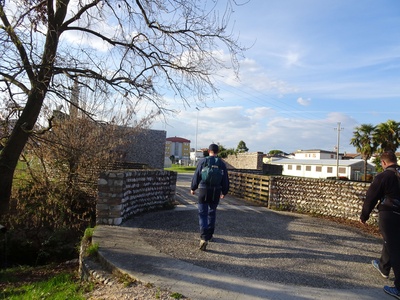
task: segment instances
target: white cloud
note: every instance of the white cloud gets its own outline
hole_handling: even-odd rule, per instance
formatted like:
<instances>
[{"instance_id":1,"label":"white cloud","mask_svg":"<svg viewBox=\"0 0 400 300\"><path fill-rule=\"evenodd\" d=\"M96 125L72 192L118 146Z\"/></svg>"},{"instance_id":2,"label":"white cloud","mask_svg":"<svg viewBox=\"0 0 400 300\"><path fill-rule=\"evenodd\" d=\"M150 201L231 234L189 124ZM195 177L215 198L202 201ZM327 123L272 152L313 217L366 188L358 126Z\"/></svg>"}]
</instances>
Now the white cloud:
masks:
<instances>
[{"instance_id":1,"label":"white cloud","mask_svg":"<svg viewBox=\"0 0 400 300\"><path fill-rule=\"evenodd\" d=\"M236 77L232 70L228 69L220 70L217 75L218 81L235 88L242 88L253 89L260 92L271 91L276 93L280 95L296 92L297 88L291 85L278 77L268 74L268 70L261 66L257 61L253 59L246 58L240 61L239 79Z\"/></svg>"},{"instance_id":2,"label":"white cloud","mask_svg":"<svg viewBox=\"0 0 400 300\"><path fill-rule=\"evenodd\" d=\"M349 144L353 129L357 122L347 115L340 113L330 113L318 119L286 118L280 117L275 110L268 107L259 107L247 109L241 106L224 107L201 109L198 114L197 147L202 148L207 147L211 142L219 143L228 148L236 148L240 140L244 141L251 152L261 151L265 153L275 148L287 152L292 152L298 149L315 149L333 150L337 142L337 130L338 122L341 122L341 138L340 151L353 152L353 148ZM197 115L196 111L181 112L177 118L170 120L169 125L164 127L160 124L155 124L154 129L162 129L167 131L167 136L179 136L191 140L191 147L195 147L196 141L196 133Z\"/></svg>"},{"instance_id":3,"label":"white cloud","mask_svg":"<svg viewBox=\"0 0 400 300\"><path fill-rule=\"evenodd\" d=\"M296 102L303 106L307 106L311 104L311 99L309 98L305 99L305 98L300 97L296 100L298 101Z\"/></svg>"},{"instance_id":4,"label":"white cloud","mask_svg":"<svg viewBox=\"0 0 400 300\"><path fill-rule=\"evenodd\" d=\"M284 56L285 58L286 63L285 63L287 67L292 67L290 66L297 65L299 63L300 57L299 53L295 53L290 51Z\"/></svg>"}]
</instances>

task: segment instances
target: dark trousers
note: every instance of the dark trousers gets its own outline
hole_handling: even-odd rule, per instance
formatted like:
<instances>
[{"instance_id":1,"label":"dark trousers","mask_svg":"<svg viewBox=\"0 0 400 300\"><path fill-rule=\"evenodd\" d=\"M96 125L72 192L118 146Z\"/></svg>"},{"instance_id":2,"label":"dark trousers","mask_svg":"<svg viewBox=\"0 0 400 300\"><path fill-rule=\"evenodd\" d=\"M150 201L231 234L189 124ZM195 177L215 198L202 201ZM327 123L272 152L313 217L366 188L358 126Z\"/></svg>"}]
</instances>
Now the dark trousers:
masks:
<instances>
[{"instance_id":1,"label":"dark trousers","mask_svg":"<svg viewBox=\"0 0 400 300\"><path fill-rule=\"evenodd\" d=\"M384 274L388 275L392 268L395 277L394 284L397 289L400 290L400 214L390 211L379 211L379 226L383 239L383 244L380 261L380 268Z\"/></svg>"},{"instance_id":2,"label":"dark trousers","mask_svg":"<svg viewBox=\"0 0 400 300\"><path fill-rule=\"evenodd\" d=\"M214 233L216 220L216 213L219 202L220 193L221 193L220 189L204 189L199 189L198 204L198 211L200 231L200 238L207 241L211 239Z\"/></svg>"}]
</instances>

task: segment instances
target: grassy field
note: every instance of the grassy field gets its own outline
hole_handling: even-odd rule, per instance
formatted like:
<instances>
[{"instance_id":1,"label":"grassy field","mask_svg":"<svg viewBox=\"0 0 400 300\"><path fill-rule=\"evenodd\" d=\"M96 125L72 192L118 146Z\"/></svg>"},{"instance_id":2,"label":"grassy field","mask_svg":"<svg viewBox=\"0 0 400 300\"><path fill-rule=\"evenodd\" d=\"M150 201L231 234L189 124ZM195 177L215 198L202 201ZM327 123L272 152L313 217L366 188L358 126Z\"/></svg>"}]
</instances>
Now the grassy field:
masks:
<instances>
[{"instance_id":1,"label":"grassy field","mask_svg":"<svg viewBox=\"0 0 400 300\"><path fill-rule=\"evenodd\" d=\"M165 168L165 170L172 171L174 171L178 173L194 173L196 166L187 166L175 165L171 165L173 166L169 168Z\"/></svg>"},{"instance_id":2,"label":"grassy field","mask_svg":"<svg viewBox=\"0 0 400 300\"><path fill-rule=\"evenodd\" d=\"M19 267L0 270L0 299L28 299L26 300L44 299L55 300L60 299L78 300L85 299L85 291L92 289L89 283L83 283L78 279L77 272L77 264L67 265L54 266L30 267Z\"/></svg>"}]
</instances>

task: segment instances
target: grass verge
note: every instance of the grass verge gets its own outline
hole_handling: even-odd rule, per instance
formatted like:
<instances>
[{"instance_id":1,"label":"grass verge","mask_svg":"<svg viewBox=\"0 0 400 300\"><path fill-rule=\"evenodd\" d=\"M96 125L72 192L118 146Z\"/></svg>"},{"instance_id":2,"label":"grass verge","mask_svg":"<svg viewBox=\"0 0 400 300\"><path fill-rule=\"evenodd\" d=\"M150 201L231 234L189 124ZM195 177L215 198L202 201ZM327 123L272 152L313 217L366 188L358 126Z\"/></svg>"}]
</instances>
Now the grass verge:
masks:
<instances>
[{"instance_id":1,"label":"grass verge","mask_svg":"<svg viewBox=\"0 0 400 300\"><path fill-rule=\"evenodd\" d=\"M196 166L185 166L177 165L173 165L169 168L165 168L165 170L170 171L174 171L178 173L194 173L195 169L196 171Z\"/></svg>"},{"instance_id":2,"label":"grass verge","mask_svg":"<svg viewBox=\"0 0 400 300\"><path fill-rule=\"evenodd\" d=\"M85 299L84 293L92 289L90 284L82 284L78 277L77 270L77 263L71 264L63 264L56 266L53 265L37 267L18 267L0 270L0 299L8 299L12 300L17 299L28 299L30 300L43 299L62 300L60 299L78 300Z\"/></svg>"}]
</instances>

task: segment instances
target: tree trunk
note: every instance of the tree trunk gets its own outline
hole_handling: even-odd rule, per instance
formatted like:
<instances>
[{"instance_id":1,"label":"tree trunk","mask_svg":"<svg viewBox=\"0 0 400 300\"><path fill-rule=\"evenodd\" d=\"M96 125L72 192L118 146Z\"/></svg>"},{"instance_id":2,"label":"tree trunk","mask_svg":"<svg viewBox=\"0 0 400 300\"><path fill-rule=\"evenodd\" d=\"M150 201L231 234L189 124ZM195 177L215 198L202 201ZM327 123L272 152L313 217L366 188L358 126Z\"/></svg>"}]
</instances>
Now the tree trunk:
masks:
<instances>
[{"instance_id":1,"label":"tree trunk","mask_svg":"<svg viewBox=\"0 0 400 300\"><path fill-rule=\"evenodd\" d=\"M41 109L46 89L43 92L43 85L40 89L35 89L36 92L32 93L29 97L25 107L20 117L16 123L9 138L0 154L0 216L6 214L8 211L12 187L14 172L21 154L35 125Z\"/></svg>"},{"instance_id":2,"label":"tree trunk","mask_svg":"<svg viewBox=\"0 0 400 300\"><path fill-rule=\"evenodd\" d=\"M2 216L8 212L9 206L9 200L11 195L12 183L13 179L14 169L9 168L7 165L3 165L3 159L4 158L0 157L0 209L0 215Z\"/></svg>"},{"instance_id":3,"label":"tree trunk","mask_svg":"<svg viewBox=\"0 0 400 300\"><path fill-rule=\"evenodd\" d=\"M49 27L42 58L42 68L37 72L32 72L30 64L26 66L27 72L30 76L31 87L27 93L27 101L21 115L18 119L15 126L12 131L11 135L0 154L0 217L8 212L14 172L21 154L34 128L41 110L48 88L50 81L54 74L53 68L59 40L59 27L65 17L67 8L69 1L60 1L57 10L56 14L49 23ZM25 52L20 49L21 57L27 59Z\"/></svg>"},{"instance_id":4,"label":"tree trunk","mask_svg":"<svg viewBox=\"0 0 400 300\"><path fill-rule=\"evenodd\" d=\"M364 159L364 182L367 182L367 159Z\"/></svg>"}]
</instances>

